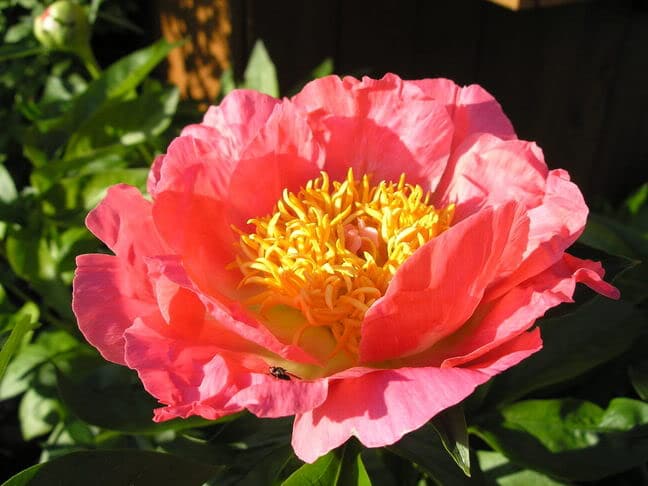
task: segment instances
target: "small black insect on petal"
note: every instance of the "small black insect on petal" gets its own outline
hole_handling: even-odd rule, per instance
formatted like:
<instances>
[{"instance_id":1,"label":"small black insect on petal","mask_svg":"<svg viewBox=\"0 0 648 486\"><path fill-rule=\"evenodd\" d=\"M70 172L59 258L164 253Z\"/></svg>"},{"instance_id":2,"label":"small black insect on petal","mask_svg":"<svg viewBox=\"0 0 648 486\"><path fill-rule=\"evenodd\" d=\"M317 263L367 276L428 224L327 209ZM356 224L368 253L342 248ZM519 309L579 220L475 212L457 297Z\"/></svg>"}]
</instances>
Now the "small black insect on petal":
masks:
<instances>
[{"instance_id":1,"label":"small black insect on petal","mask_svg":"<svg viewBox=\"0 0 648 486\"><path fill-rule=\"evenodd\" d=\"M281 380L287 380L287 381L291 380L291 378L289 374L284 368L276 366L270 366L269 369L269 373L274 377Z\"/></svg>"}]
</instances>

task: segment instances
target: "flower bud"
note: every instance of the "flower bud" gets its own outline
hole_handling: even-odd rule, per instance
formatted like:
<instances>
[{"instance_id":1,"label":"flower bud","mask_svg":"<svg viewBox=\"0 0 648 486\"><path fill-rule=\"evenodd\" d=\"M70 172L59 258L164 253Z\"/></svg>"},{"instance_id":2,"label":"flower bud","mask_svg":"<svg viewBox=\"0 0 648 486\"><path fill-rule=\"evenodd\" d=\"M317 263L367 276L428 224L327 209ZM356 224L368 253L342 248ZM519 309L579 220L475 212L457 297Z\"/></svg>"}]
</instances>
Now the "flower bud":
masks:
<instances>
[{"instance_id":1,"label":"flower bud","mask_svg":"<svg viewBox=\"0 0 648 486\"><path fill-rule=\"evenodd\" d=\"M83 7L71 1L65 0L59 0L48 7L34 20L34 34L41 44L48 49L71 52L83 55L89 50L90 26L87 15Z\"/></svg>"}]
</instances>

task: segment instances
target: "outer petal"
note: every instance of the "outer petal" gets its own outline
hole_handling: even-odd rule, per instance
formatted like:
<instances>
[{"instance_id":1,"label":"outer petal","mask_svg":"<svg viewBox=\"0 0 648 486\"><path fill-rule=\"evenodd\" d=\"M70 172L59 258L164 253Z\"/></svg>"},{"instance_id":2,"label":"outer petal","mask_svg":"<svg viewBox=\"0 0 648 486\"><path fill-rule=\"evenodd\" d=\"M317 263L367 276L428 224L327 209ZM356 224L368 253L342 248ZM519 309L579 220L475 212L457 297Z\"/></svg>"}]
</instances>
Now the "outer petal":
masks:
<instances>
[{"instance_id":1,"label":"outer petal","mask_svg":"<svg viewBox=\"0 0 648 486\"><path fill-rule=\"evenodd\" d=\"M155 303L142 258L146 255L165 253L167 248L159 237L152 221L150 203L144 199L136 188L124 185L118 185L110 188L105 198L87 217L86 224L91 231L116 253L116 257L105 255L83 255L77 258L77 269L73 286L73 308L81 330L92 345L96 347L106 359L123 364L123 333L137 316L149 314Z\"/></svg>"},{"instance_id":2,"label":"outer petal","mask_svg":"<svg viewBox=\"0 0 648 486\"><path fill-rule=\"evenodd\" d=\"M452 124L445 106L433 99L425 96L417 89L408 89L397 76L389 74L380 80L365 78L361 81L348 77L342 80L334 75L308 83L293 101L306 110L316 134L325 148L327 156L326 169L333 179L343 179L350 166L359 174L372 174L375 180L397 180L401 173L407 173L409 182L422 183L426 189L435 185L443 170L449 155L452 136Z\"/></svg>"},{"instance_id":3,"label":"outer petal","mask_svg":"<svg viewBox=\"0 0 648 486\"><path fill-rule=\"evenodd\" d=\"M233 397L229 404L235 407L244 407L257 416L274 418L308 412L322 404L326 398L328 389L328 381L324 379L313 381L302 381L298 379L280 380L268 375L262 375L258 378L259 382L246 388Z\"/></svg>"},{"instance_id":4,"label":"outer petal","mask_svg":"<svg viewBox=\"0 0 648 486\"><path fill-rule=\"evenodd\" d=\"M253 375L239 366L235 361L225 359L218 347L212 343L201 343L187 340L186 336L193 326L199 335L203 323L196 325L190 322L178 323L169 326L153 314L143 319L139 318L125 333L126 345L126 364L136 370L147 391L169 407L165 410L156 411L156 421L198 414L206 418L213 419L240 409L227 406L228 400L241 389L249 385ZM182 333L176 330L179 324L184 328Z\"/></svg>"},{"instance_id":5,"label":"outer petal","mask_svg":"<svg viewBox=\"0 0 648 486\"><path fill-rule=\"evenodd\" d=\"M97 348L105 359L124 365L124 340L123 335L126 329L131 326L136 317L155 311L156 305L152 296L144 295L133 284L135 277L132 267L122 259L113 256L96 254L98 255L81 255L76 259L77 269L75 274L72 305L80 329L90 344Z\"/></svg>"},{"instance_id":6,"label":"outer petal","mask_svg":"<svg viewBox=\"0 0 648 486\"><path fill-rule=\"evenodd\" d=\"M475 387L490 379L488 375L479 371L454 368L445 369L431 368L404 368L396 370L383 370L365 374L357 378L335 381L330 384L328 398L320 407L297 416L294 423L292 445L298 457L307 462L312 462L322 455L340 445L353 435L368 447L378 447L395 443L405 434L420 427L439 412L459 402L471 393Z\"/></svg>"},{"instance_id":7,"label":"outer petal","mask_svg":"<svg viewBox=\"0 0 648 486\"><path fill-rule=\"evenodd\" d=\"M535 143L518 140L504 140L489 134L481 134L468 138L454 153L443 176L435 194L436 204L442 206L452 203L456 203L455 221L460 221L485 206L501 204L507 201L514 200L528 208L532 208L541 204L545 193L546 180L548 172L542 152Z\"/></svg>"},{"instance_id":8,"label":"outer petal","mask_svg":"<svg viewBox=\"0 0 648 486\"><path fill-rule=\"evenodd\" d=\"M496 209L488 208L448 230L422 247L401 266L391 282L385 295L370 308L364 319L360 347L360 358L363 363L399 358L421 352L453 332L468 320L481 300L486 286L504 270L513 267L519 261L526 242L527 220L516 204L511 203Z\"/></svg>"},{"instance_id":9,"label":"outer petal","mask_svg":"<svg viewBox=\"0 0 648 486\"><path fill-rule=\"evenodd\" d=\"M235 90L226 96L218 106L211 106L206 113L202 123L187 126L182 132L181 136L198 139L224 155L228 159L236 160L240 156L240 152L246 147L264 125L279 100L257 92L248 90ZM161 176L161 168L165 161L165 156L159 156L154 163L148 180L148 192L152 195L157 194L157 185Z\"/></svg>"}]
</instances>

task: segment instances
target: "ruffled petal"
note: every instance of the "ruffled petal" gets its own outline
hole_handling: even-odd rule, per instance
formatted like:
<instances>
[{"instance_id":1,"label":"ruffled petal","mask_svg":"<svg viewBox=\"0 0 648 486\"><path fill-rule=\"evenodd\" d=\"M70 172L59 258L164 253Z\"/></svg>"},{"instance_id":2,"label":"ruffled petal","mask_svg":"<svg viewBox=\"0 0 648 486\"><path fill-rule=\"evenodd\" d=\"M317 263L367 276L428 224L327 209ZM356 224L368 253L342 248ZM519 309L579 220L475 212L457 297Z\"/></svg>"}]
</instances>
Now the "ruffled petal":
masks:
<instances>
[{"instance_id":1,"label":"ruffled petal","mask_svg":"<svg viewBox=\"0 0 648 486\"><path fill-rule=\"evenodd\" d=\"M119 364L124 364L124 333L138 316L149 314L156 309L155 301L151 294L142 293L133 268L123 259L109 255L92 254L78 256L76 260L77 268L73 285L73 294L72 307L81 331L90 344L97 348L104 358Z\"/></svg>"},{"instance_id":2,"label":"ruffled petal","mask_svg":"<svg viewBox=\"0 0 648 486\"><path fill-rule=\"evenodd\" d=\"M501 106L492 95L480 86L474 85L460 87L450 80L440 78L423 80L405 81L409 85L414 85L426 95L443 103L450 114L454 127L452 150L456 149L465 139L477 133L486 133L494 135L502 139L513 139L517 138L511 122L504 113Z\"/></svg>"},{"instance_id":3,"label":"ruffled petal","mask_svg":"<svg viewBox=\"0 0 648 486\"><path fill-rule=\"evenodd\" d=\"M168 310L174 302L170 299L186 296L176 307L181 313L194 312L197 307L205 314L204 319L210 324L200 334L192 327L191 336L199 342L209 342L218 345L220 349L245 354L238 356L241 361L246 353L273 358L278 357L300 363L317 364L317 360L295 345L282 343L251 313L238 302L207 295L194 284L185 271L179 257L150 258L148 261L150 277L159 291L158 296L160 308L164 316L172 316ZM252 367L248 364L246 368L266 372L265 362L260 366ZM193 305L192 312L185 309L185 305ZM191 297L185 295L187 291Z\"/></svg>"},{"instance_id":4,"label":"ruffled petal","mask_svg":"<svg viewBox=\"0 0 648 486\"><path fill-rule=\"evenodd\" d=\"M401 79L390 73L380 80L365 78L361 81L348 77L341 79L335 76L324 77L307 84L301 92L293 98L294 102L306 110L316 135L326 150L326 170L334 180L342 180L349 168L353 168L356 174L371 174L375 181L386 180L397 180L402 173L406 173L409 182L422 184L427 190L435 185L444 169L449 155L453 129L451 120L444 105L429 97L423 96L419 90L408 90Z\"/></svg>"},{"instance_id":5,"label":"ruffled petal","mask_svg":"<svg viewBox=\"0 0 648 486\"><path fill-rule=\"evenodd\" d=\"M490 376L479 371L455 368L402 368L395 370L383 370L366 374L354 379L337 380L330 383L328 397L321 406L313 410L296 416L293 431L292 445L299 458L310 463L343 443L352 436L357 437L366 447L379 447L393 444L407 433L420 427L441 411L463 400L479 385L488 380Z\"/></svg>"},{"instance_id":6,"label":"ruffled petal","mask_svg":"<svg viewBox=\"0 0 648 486\"><path fill-rule=\"evenodd\" d=\"M442 206L452 203L456 204L455 221L459 221L488 205L497 205L513 200L530 209L541 204L545 193L546 180L548 172L542 152L535 143L518 140L504 140L489 134L482 134L468 138L453 155L435 193L435 205Z\"/></svg>"},{"instance_id":7,"label":"ruffled petal","mask_svg":"<svg viewBox=\"0 0 648 486\"><path fill-rule=\"evenodd\" d=\"M307 412L321 405L326 398L328 389L328 381L323 379L312 381L303 381L296 378L289 380L283 380L270 376L260 375L260 382L246 388L233 397L229 404L235 407L243 407L259 417L273 418L293 415Z\"/></svg>"},{"instance_id":8,"label":"ruffled petal","mask_svg":"<svg viewBox=\"0 0 648 486\"><path fill-rule=\"evenodd\" d=\"M399 358L421 352L455 331L469 319L481 300L486 287L505 269L512 267L519 261L525 246L528 222L520 207L513 202L495 209L488 208L465 220L440 235L422 247L403 263L392 280L385 295L370 308L365 317L361 328L360 357L361 363L374 362Z\"/></svg>"}]
</instances>

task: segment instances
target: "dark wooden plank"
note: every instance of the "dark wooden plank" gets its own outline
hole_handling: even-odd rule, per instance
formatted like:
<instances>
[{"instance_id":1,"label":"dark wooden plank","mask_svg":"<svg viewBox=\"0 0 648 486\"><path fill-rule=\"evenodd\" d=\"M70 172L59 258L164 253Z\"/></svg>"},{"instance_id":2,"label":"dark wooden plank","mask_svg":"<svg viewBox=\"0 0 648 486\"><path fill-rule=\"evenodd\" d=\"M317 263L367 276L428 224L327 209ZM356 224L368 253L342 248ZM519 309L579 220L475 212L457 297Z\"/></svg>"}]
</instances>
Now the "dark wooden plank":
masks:
<instances>
[{"instance_id":1,"label":"dark wooden plank","mask_svg":"<svg viewBox=\"0 0 648 486\"><path fill-rule=\"evenodd\" d=\"M288 94L302 81L307 79L311 71L327 57L334 57L335 53L337 25L337 1L314 1L292 0L271 1L265 0L247 0L247 47L249 52L258 38L263 40L277 68L280 86L282 94Z\"/></svg>"},{"instance_id":2,"label":"dark wooden plank","mask_svg":"<svg viewBox=\"0 0 648 486\"><path fill-rule=\"evenodd\" d=\"M386 1L364 0L340 2L338 18L339 26L336 54L336 65L340 73L358 75L365 74L378 78L388 71L406 76L412 66L415 39L413 28L416 15L418 2L414 0Z\"/></svg>"},{"instance_id":3,"label":"dark wooden plank","mask_svg":"<svg viewBox=\"0 0 648 486\"><path fill-rule=\"evenodd\" d=\"M592 188L594 194L605 194L618 201L626 197L629 192L648 180L648 58L646 54L648 47L648 2L635 2L630 17L625 40L618 54L618 60L609 96L608 107L597 145L595 164L593 170L594 177Z\"/></svg>"},{"instance_id":4,"label":"dark wooden plank","mask_svg":"<svg viewBox=\"0 0 648 486\"><path fill-rule=\"evenodd\" d=\"M443 2L432 2L425 0L420 0L417 13L412 25L414 34L413 53L413 62L407 74L412 78L447 77L460 84L470 84L475 82L476 76L477 59L482 28L482 0L458 0Z\"/></svg>"},{"instance_id":5,"label":"dark wooden plank","mask_svg":"<svg viewBox=\"0 0 648 486\"><path fill-rule=\"evenodd\" d=\"M521 138L536 140L543 149L549 166L566 168L588 197L592 198L595 175L592 170L608 101L609 87L615 76L616 57L624 38L625 25L630 11L630 1L616 0L512 13L491 4L485 4L485 24L478 78L480 83L496 95L511 118Z\"/></svg>"}]
</instances>

